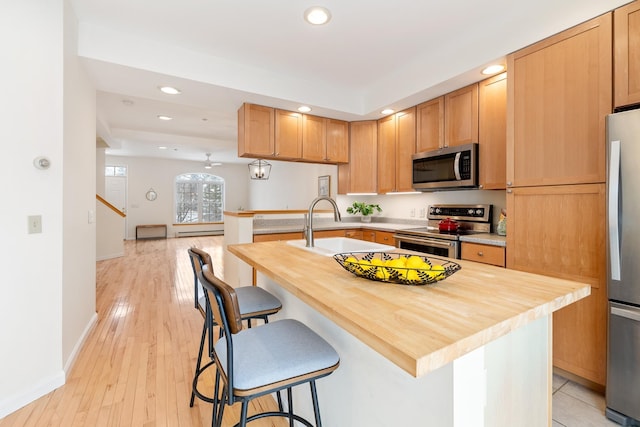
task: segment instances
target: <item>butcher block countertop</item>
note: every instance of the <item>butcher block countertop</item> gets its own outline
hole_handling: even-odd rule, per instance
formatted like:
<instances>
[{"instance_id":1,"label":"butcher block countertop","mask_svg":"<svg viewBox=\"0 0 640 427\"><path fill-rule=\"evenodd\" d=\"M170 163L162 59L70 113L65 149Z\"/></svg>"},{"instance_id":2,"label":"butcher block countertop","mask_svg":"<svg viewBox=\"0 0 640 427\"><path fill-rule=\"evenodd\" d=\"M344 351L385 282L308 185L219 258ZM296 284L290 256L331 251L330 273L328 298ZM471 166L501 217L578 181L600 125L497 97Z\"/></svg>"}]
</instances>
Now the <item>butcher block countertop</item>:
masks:
<instances>
[{"instance_id":1,"label":"butcher block countertop","mask_svg":"<svg viewBox=\"0 0 640 427\"><path fill-rule=\"evenodd\" d=\"M590 285L471 262L456 260L463 268L442 282L424 286L410 286L385 283L356 277L342 268L332 257L323 256L289 245L284 241L228 245L231 252L410 374L417 377L427 374L482 346L523 326L589 295Z\"/></svg>"}]
</instances>

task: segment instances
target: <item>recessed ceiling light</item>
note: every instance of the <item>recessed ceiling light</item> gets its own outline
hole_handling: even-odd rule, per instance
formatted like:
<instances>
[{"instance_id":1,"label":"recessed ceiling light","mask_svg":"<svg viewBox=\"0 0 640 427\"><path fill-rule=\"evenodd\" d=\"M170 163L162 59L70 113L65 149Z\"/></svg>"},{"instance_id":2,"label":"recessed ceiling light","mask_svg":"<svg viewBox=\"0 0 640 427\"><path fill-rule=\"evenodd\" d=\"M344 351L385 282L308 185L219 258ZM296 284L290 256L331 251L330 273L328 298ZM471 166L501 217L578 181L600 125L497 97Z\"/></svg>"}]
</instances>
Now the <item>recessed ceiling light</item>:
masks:
<instances>
[{"instance_id":1,"label":"recessed ceiling light","mask_svg":"<svg viewBox=\"0 0 640 427\"><path fill-rule=\"evenodd\" d=\"M482 70L482 74L487 75L495 74L500 72L504 70L506 66L499 64L495 64L489 66Z\"/></svg>"},{"instance_id":2,"label":"recessed ceiling light","mask_svg":"<svg viewBox=\"0 0 640 427\"><path fill-rule=\"evenodd\" d=\"M300 106L298 109L299 112L306 113L311 111L312 109L310 107L306 106Z\"/></svg>"},{"instance_id":3,"label":"recessed ceiling light","mask_svg":"<svg viewBox=\"0 0 640 427\"><path fill-rule=\"evenodd\" d=\"M159 90L166 94L175 95L179 94L182 92L178 89L170 86L162 86L158 88L160 89Z\"/></svg>"},{"instance_id":4,"label":"recessed ceiling light","mask_svg":"<svg viewBox=\"0 0 640 427\"><path fill-rule=\"evenodd\" d=\"M394 113L394 110L392 109L385 109L381 111L381 115L382 114L386 115Z\"/></svg>"},{"instance_id":5,"label":"recessed ceiling light","mask_svg":"<svg viewBox=\"0 0 640 427\"><path fill-rule=\"evenodd\" d=\"M304 19L309 23L313 25L321 25L325 24L329 22L331 18L331 14L329 10L323 7L315 6L308 9L304 12Z\"/></svg>"},{"instance_id":6,"label":"recessed ceiling light","mask_svg":"<svg viewBox=\"0 0 640 427\"><path fill-rule=\"evenodd\" d=\"M162 150L166 150L168 148L165 146L159 146L158 149Z\"/></svg>"},{"instance_id":7,"label":"recessed ceiling light","mask_svg":"<svg viewBox=\"0 0 640 427\"><path fill-rule=\"evenodd\" d=\"M172 117L164 115L158 115L157 118L161 120L167 121L172 120Z\"/></svg>"}]
</instances>

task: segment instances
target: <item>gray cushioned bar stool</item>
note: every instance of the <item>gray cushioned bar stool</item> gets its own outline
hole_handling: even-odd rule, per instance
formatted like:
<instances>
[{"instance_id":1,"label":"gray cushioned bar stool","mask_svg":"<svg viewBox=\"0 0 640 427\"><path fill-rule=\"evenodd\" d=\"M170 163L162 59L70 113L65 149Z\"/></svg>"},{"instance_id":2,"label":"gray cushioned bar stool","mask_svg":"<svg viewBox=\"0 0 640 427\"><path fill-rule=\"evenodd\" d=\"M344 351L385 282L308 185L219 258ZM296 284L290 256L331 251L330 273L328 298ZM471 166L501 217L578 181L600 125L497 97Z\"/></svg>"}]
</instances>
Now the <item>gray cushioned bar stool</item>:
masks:
<instances>
[{"instance_id":1,"label":"gray cushioned bar stool","mask_svg":"<svg viewBox=\"0 0 640 427\"><path fill-rule=\"evenodd\" d=\"M202 315L204 319L199 351L192 386L192 392L189 405L193 407L195 396L210 403L214 402L213 398L205 395L197 389L198 378L206 369L214 363L213 356L213 346L214 338L212 334L215 323L208 324L213 318L206 313L207 308L204 289L200 284L199 275L202 270L207 270L213 273L213 268L210 254L200 249L193 247L188 250L194 274L194 285L195 305ZM251 320L260 319L268 324L268 316L277 313L282 307L281 302L273 295L261 288L253 286L243 286L236 289L241 319L246 321L251 329ZM209 362L202 366L202 360L207 334L209 334L208 347ZM224 331L221 327L220 337Z\"/></svg>"},{"instance_id":2,"label":"gray cushioned bar stool","mask_svg":"<svg viewBox=\"0 0 640 427\"><path fill-rule=\"evenodd\" d=\"M293 319L278 320L253 329L243 329L241 314L239 307L239 297L236 291L205 268L199 275L206 292L207 311L224 330L224 335L214 346L214 357L216 365L216 387L220 377L222 381L222 395L214 404L212 422L212 426L221 427L225 406L241 402L240 422L235 426L245 427L247 423L253 420L266 417L284 417L289 419L290 427L297 421L309 427L314 427L309 421L293 412L292 387L309 382L314 410L316 427L321 427L315 380L332 373L339 365L339 356L331 345L305 325ZM288 404L286 412L282 410L255 414L249 417L247 413L248 403L254 398L287 389ZM218 399L217 391L214 395Z\"/></svg>"}]
</instances>

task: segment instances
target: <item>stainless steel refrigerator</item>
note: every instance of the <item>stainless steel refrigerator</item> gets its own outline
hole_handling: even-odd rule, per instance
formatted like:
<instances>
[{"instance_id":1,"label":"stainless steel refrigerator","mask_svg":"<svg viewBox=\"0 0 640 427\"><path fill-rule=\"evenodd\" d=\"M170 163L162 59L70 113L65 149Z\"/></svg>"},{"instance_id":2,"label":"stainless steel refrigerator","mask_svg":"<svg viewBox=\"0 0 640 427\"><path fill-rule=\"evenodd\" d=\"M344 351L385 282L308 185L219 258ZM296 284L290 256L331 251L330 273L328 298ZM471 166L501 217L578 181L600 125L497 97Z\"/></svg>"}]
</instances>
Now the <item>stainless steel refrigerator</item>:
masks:
<instances>
[{"instance_id":1,"label":"stainless steel refrigerator","mask_svg":"<svg viewBox=\"0 0 640 427\"><path fill-rule=\"evenodd\" d=\"M607 405L606 417L624 426L640 425L640 109L627 111L612 114L607 117L607 197L608 293L609 303L606 401Z\"/></svg>"}]
</instances>

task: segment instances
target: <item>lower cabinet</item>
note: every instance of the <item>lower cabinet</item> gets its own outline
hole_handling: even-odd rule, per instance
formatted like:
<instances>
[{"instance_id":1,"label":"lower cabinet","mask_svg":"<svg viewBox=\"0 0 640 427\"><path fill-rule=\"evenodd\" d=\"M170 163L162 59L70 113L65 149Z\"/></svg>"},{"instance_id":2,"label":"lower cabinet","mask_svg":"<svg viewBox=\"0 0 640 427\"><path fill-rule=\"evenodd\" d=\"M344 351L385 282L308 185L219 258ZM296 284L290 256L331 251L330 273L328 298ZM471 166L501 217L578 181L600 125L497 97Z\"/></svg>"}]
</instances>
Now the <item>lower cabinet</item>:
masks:
<instances>
[{"instance_id":1,"label":"lower cabinet","mask_svg":"<svg viewBox=\"0 0 640 427\"><path fill-rule=\"evenodd\" d=\"M553 362L556 367L603 387L606 380L607 313L606 264L605 183L595 184L530 187L513 188L507 191L507 267L514 269L591 284L591 295L554 313L553 318Z\"/></svg>"},{"instance_id":2,"label":"lower cabinet","mask_svg":"<svg viewBox=\"0 0 640 427\"><path fill-rule=\"evenodd\" d=\"M356 239L363 240L363 231L360 229L354 229L352 230L346 230L345 233L345 237L350 238Z\"/></svg>"},{"instance_id":3,"label":"lower cabinet","mask_svg":"<svg viewBox=\"0 0 640 427\"><path fill-rule=\"evenodd\" d=\"M461 242L461 258L464 260L468 260L488 264L495 265L501 267L505 267L506 263L506 252L504 247L470 242Z\"/></svg>"}]
</instances>

